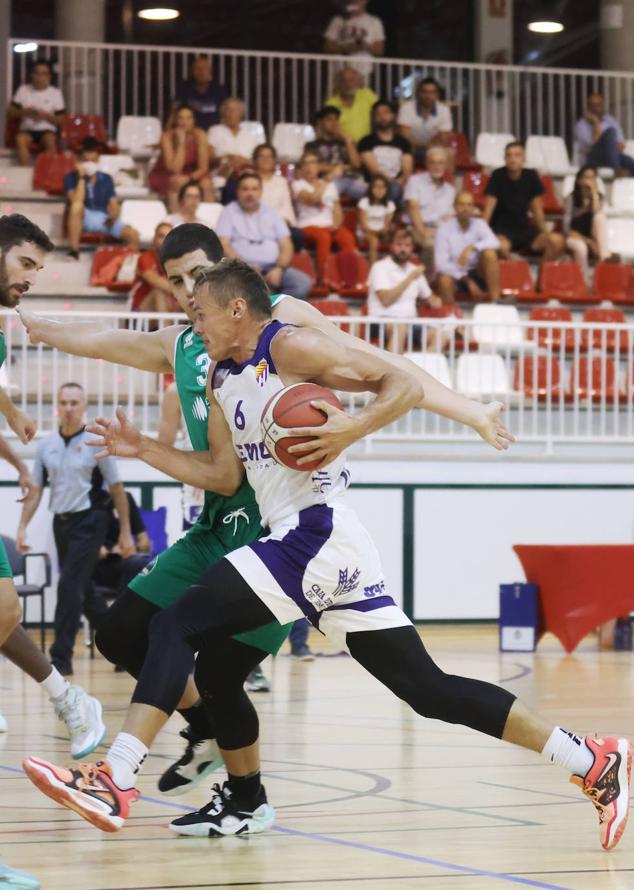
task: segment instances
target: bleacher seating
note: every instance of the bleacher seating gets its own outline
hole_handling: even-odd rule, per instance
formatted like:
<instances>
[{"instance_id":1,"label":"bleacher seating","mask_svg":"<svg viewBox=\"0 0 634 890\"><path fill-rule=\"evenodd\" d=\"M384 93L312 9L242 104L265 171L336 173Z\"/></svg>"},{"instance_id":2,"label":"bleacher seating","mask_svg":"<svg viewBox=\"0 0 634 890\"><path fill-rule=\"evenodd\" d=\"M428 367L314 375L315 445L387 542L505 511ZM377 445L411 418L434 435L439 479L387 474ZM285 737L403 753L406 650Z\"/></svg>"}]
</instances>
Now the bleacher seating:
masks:
<instances>
[{"instance_id":1,"label":"bleacher seating","mask_svg":"<svg viewBox=\"0 0 634 890\"><path fill-rule=\"evenodd\" d=\"M215 229L218 219L223 208L223 205L218 202L201 202L197 211L197 216L200 221L210 228Z\"/></svg>"},{"instance_id":2,"label":"bleacher seating","mask_svg":"<svg viewBox=\"0 0 634 890\"><path fill-rule=\"evenodd\" d=\"M119 281L117 277L122 264L126 256L130 255L133 251L121 246L98 247L94 254L91 273L90 283L92 287L105 287L112 292L128 292L133 281Z\"/></svg>"},{"instance_id":3,"label":"bleacher seating","mask_svg":"<svg viewBox=\"0 0 634 890\"><path fill-rule=\"evenodd\" d=\"M514 376L514 390L523 394L526 399L542 402L560 399L562 394L560 366L558 359L553 356L524 356L516 362Z\"/></svg>"},{"instance_id":4,"label":"bleacher seating","mask_svg":"<svg viewBox=\"0 0 634 890\"><path fill-rule=\"evenodd\" d=\"M475 324L473 330L473 335L480 348L491 349L508 349L513 350L530 348L533 344L525 339L518 310L515 306L492 304L479 304L474 307L473 317Z\"/></svg>"},{"instance_id":5,"label":"bleacher seating","mask_svg":"<svg viewBox=\"0 0 634 890\"><path fill-rule=\"evenodd\" d=\"M566 394L566 400L571 402L576 399L580 401L590 400L595 403L604 402L618 402L619 394L617 383L615 362L612 358L583 356L572 364L569 389Z\"/></svg>"},{"instance_id":6,"label":"bleacher seating","mask_svg":"<svg viewBox=\"0 0 634 890\"><path fill-rule=\"evenodd\" d=\"M559 262L546 261L541 264L540 291L549 299L557 299L562 302L577 303L593 303L598 301L593 293L589 292L580 268L576 262Z\"/></svg>"},{"instance_id":7,"label":"bleacher seating","mask_svg":"<svg viewBox=\"0 0 634 890\"><path fill-rule=\"evenodd\" d=\"M563 212L563 207L557 196L554 185L553 178L549 175L542 175L540 178L544 189L544 193L542 197L543 208L545 213L551 215L561 215Z\"/></svg>"},{"instance_id":8,"label":"bleacher seating","mask_svg":"<svg viewBox=\"0 0 634 890\"><path fill-rule=\"evenodd\" d=\"M67 114L63 120L61 128L61 139L64 147L71 151L76 152L80 150L81 142L88 137L94 138L104 149L108 144L108 138L103 116L95 114Z\"/></svg>"},{"instance_id":9,"label":"bleacher seating","mask_svg":"<svg viewBox=\"0 0 634 890\"><path fill-rule=\"evenodd\" d=\"M612 185L611 198L610 202L606 209L611 214L618 216L630 216L634 215L634 179L630 177L616 179Z\"/></svg>"},{"instance_id":10,"label":"bleacher seating","mask_svg":"<svg viewBox=\"0 0 634 890\"><path fill-rule=\"evenodd\" d=\"M156 226L168 215L163 201L155 200L133 200L127 199L121 203L121 217L123 224L132 226L139 232L142 242L149 244L152 240Z\"/></svg>"},{"instance_id":11,"label":"bleacher seating","mask_svg":"<svg viewBox=\"0 0 634 890\"><path fill-rule=\"evenodd\" d=\"M504 150L506 145L510 142L514 141L515 137L509 133L494 133L482 132L477 136L476 147L476 159L478 163L487 168L496 168L504 165Z\"/></svg>"},{"instance_id":12,"label":"bleacher seating","mask_svg":"<svg viewBox=\"0 0 634 890\"><path fill-rule=\"evenodd\" d=\"M369 272L368 260L361 254L349 251L342 251L335 254L330 254L326 262L324 273L324 280L326 285L336 291L339 295L349 299L365 299L368 293L367 284Z\"/></svg>"},{"instance_id":13,"label":"bleacher seating","mask_svg":"<svg viewBox=\"0 0 634 890\"><path fill-rule=\"evenodd\" d=\"M45 191L52 195L64 195L63 181L66 174L73 171L76 165L75 159L72 154L66 152L54 154L42 153L36 157L33 173L33 189Z\"/></svg>"},{"instance_id":14,"label":"bleacher seating","mask_svg":"<svg viewBox=\"0 0 634 890\"><path fill-rule=\"evenodd\" d=\"M634 305L634 275L632 266L628 264L603 262L597 264L594 271L593 291L597 299L611 301L618 304Z\"/></svg>"},{"instance_id":15,"label":"bleacher seating","mask_svg":"<svg viewBox=\"0 0 634 890\"><path fill-rule=\"evenodd\" d=\"M566 352L574 351L575 345L575 331L571 329L566 329L552 326L548 328L529 328L529 338L536 339L540 348L550 348L554 352L559 352L562 348ZM533 321L550 323L558 321L564 323L572 322L572 311L565 307L536 307L531 310L529 319Z\"/></svg>"},{"instance_id":16,"label":"bleacher seating","mask_svg":"<svg viewBox=\"0 0 634 890\"><path fill-rule=\"evenodd\" d=\"M325 297L328 293L328 288L324 285L316 285L317 278L315 266L312 256L305 250L294 253L291 261L291 265L308 275L312 282L311 292L310 296L314 298Z\"/></svg>"},{"instance_id":17,"label":"bleacher seating","mask_svg":"<svg viewBox=\"0 0 634 890\"><path fill-rule=\"evenodd\" d=\"M116 134L116 142L120 151L127 152L134 158L150 158L158 148L162 130L159 118L151 116L132 116L124 115L119 119Z\"/></svg>"},{"instance_id":18,"label":"bleacher seating","mask_svg":"<svg viewBox=\"0 0 634 890\"><path fill-rule=\"evenodd\" d=\"M471 353L458 356L456 372L456 389L465 395L475 398L505 398L511 395L508 374L503 358L497 354L487 354Z\"/></svg>"},{"instance_id":19,"label":"bleacher seating","mask_svg":"<svg viewBox=\"0 0 634 890\"><path fill-rule=\"evenodd\" d=\"M608 243L610 250L614 253L619 255L624 259L634 259L634 219L626 217L608 217Z\"/></svg>"},{"instance_id":20,"label":"bleacher seating","mask_svg":"<svg viewBox=\"0 0 634 890\"><path fill-rule=\"evenodd\" d=\"M605 330L584 330L582 340L585 349L593 348L613 352L617 349L617 343L619 351L624 352L628 351L628 336L627 331ZM615 308L594 307L584 310L583 321L590 325L607 323L614 324L625 324L625 316L622 310Z\"/></svg>"},{"instance_id":21,"label":"bleacher seating","mask_svg":"<svg viewBox=\"0 0 634 890\"><path fill-rule=\"evenodd\" d=\"M462 188L472 194L477 207L481 209L484 205L485 191L489 178L487 174L482 171L466 172L463 178Z\"/></svg>"},{"instance_id":22,"label":"bleacher seating","mask_svg":"<svg viewBox=\"0 0 634 890\"><path fill-rule=\"evenodd\" d=\"M552 136L530 135L526 141L526 166L535 168L544 174L557 177L562 177L575 173L576 169L571 163L565 141L560 136Z\"/></svg>"},{"instance_id":23,"label":"bleacher seating","mask_svg":"<svg viewBox=\"0 0 634 890\"><path fill-rule=\"evenodd\" d=\"M468 141L464 133L457 131L452 131L449 136L449 144L454 152L454 162L456 170L461 171L475 171L481 169L481 165L472 158Z\"/></svg>"},{"instance_id":24,"label":"bleacher seating","mask_svg":"<svg viewBox=\"0 0 634 890\"><path fill-rule=\"evenodd\" d=\"M444 354L435 352L406 352L403 356L431 375L448 388L453 388L448 360Z\"/></svg>"},{"instance_id":25,"label":"bleacher seating","mask_svg":"<svg viewBox=\"0 0 634 890\"><path fill-rule=\"evenodd\" d=\"M514 300L520 302L537 302L546 301L546 297L536 291L529 264L526 260L501 260L500 265L500 285L502 294L510 297Z\"/></svg>"},{"instance_id":26,"label":"bleacher seating","mask_svg":"<svg viewBox=\"0 0 634 890\"><path fill-rule=\"evenodd\" d=\"M273 131L272 142L280 162L289 162L296 163L300 158L306 143L315 139L315 131L311 124L277 123Z\"/></svg>"}]
</instances>

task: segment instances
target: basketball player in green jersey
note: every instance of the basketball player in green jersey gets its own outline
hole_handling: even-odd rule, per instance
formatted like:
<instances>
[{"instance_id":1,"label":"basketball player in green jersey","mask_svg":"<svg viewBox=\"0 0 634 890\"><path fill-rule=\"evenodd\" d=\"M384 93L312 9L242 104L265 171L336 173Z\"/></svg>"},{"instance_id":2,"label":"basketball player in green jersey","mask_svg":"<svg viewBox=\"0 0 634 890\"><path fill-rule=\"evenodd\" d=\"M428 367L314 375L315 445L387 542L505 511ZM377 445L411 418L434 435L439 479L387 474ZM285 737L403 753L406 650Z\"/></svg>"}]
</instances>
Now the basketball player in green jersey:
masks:
<instances>
[{"instance_id":1,"label":"basketball player in green jersey","mask_svg":"<svg viewBox=\"0 0 634 890\"><path fill-rule=\"evenodd\" d=\"M0 538L0 652L36 681L48 695L58 716L66 723L71 739L71 754L77 758L83 758L93 751L105 736L105 726L101 718L101 704L78 686L71 686L50 663L21 626L21 610L6 549ZM8 214L0 218L0 306L13 309L32 285L54 245L42 230L21 214ZM30 442L36 432L36 424L15 406L4 389L0 386L0 411L23 445ZM7 460L18 470L20 488L26 496L33 484L27 468L6 441L0 436L0 458ZM36 888L40 886L36 878L0 864L0 886L6 884L16 888ZM4 335L0 330L0 368L6 360L6 346ZM0 714L0 731L7 731L6 723Z\"/></svg>"},{"instance_id":2,"label":"basketball player in green jersey","mask_svg":"<svg viewBox=\"0 0 634 890\"><path fill-rule=\"evenodd\" d=\"M139 672L147 647L147 627L156 610L170 604L195 582L205 569L227 552L254 539L262 532L253 498L243 486L231 500L208 493L201 520L187 535L161 555L146 573L136 578L109 612L113 620L102 629L97 641L103 654L135 675ZM156 372L175 371L180 400L194 450L207 450L205 383L209 361L201 341L190 327L170 326L153 333L106 329L99 323L57 323L22 310L21 315L34 343L43 342L68 353L101 359ZM161 258L174 296L188 317L193 315L189 303L197 271L218 261L222 253L216 235L204 226L185 223L169 233L161 249ZM195 705L198 696L191 682L178 708L190 725L184 733L189 743L183 758L163 775L158 786L167 793L183 793L218 764L218 750L213 744L205 710ZM511 437L499 420L501 404L482 405L455 394L408 362L408 370L425 379L425 407L473 427L493 448L505 448ZM241 645L217 658L223 686L210 696L237 717L235 703L242 691L236 681L243 678L239 671L228 676L226 666L229 661L245 670L247 659L236 658L236 652L261 659L266 653L277 651L287 632L271 626L237 638ZM283 321L338 331L322 314L307 304L287 296L274 298L274 316ZM230 776L245 777L257 770L257 741L238 750L233 739L228 743L218 735ZM358 348L363 341L341 334ZM255 723L243 708L241 721ZM231 704L227 704L229 698L227 684L232 688Z\"/></svg>"}]
</instances>

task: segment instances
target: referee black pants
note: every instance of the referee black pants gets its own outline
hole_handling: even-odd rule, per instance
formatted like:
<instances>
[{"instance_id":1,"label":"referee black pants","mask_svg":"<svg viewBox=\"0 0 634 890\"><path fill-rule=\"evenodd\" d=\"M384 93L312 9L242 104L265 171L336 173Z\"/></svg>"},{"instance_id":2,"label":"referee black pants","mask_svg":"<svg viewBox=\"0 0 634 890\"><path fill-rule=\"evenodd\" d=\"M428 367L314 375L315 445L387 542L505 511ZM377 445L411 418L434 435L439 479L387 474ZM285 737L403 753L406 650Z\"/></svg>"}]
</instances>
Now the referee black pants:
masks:
<instances>
[{"instance_id":1,"label":"referee black pants","mask_svg":"<svg viewBox=\"0 0 634 890\"><path fill-rule=\"evenodd\" d=\"M58 669L69 672L72 666L72 656L75 639L83 611L94 625L98 625L107 608L102 598L97 599L92 579L94 568L107 532L110 516L107 511L98 508L69 514L56 514L52 523L60 568L54 624L54 640L50 650L51 659Z\"/></svg>"}]
</instances>

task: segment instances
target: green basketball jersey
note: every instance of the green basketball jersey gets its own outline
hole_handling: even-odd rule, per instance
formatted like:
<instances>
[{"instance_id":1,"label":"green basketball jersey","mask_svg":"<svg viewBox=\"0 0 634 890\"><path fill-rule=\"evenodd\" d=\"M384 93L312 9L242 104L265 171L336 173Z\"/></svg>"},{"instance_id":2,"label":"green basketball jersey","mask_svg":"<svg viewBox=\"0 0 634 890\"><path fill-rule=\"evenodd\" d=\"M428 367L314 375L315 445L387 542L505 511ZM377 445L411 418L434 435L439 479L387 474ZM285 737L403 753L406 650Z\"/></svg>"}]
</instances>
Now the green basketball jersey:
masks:
<instances>
[{"instance_id":1,"label":"green basketball jersey","mask_svg":"<svg viewBox=\"0 0 634 890\"><path fill-rule=\"evenodd\" d=\"M1 368L6 359L6 344L4 334L0 330L0 366Z\"/></svg>"}]
</instances>

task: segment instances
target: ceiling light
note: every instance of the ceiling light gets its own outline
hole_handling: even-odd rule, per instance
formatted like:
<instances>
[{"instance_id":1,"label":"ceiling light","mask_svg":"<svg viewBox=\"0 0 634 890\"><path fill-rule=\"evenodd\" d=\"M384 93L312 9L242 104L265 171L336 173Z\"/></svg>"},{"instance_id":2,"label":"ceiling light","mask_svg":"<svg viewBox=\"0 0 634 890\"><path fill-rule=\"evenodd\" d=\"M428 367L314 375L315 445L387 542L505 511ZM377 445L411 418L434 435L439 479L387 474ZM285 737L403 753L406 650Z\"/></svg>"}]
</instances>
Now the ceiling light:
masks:
<instances>
[{"instance_id":1,"label":"ceiling light","mask_svg":"<svg viewBox=\"0 0 634 890\"><path fill-rule=\"evenodd\" d=\"M559 33L565 29L561 22L544 20L539 21L533 21L528 24L528 29L532 32L543 34L552 34Z\"/></svg>"},{"instance_id":2,"label":"ceiling light","mask_svg":"<svg viewBox=\"0 0 634 890\"><path fill-rule=\"evenodd\" d=\"M154 21L164 21L176 19L181 15L178 9L158 7L156 8L148 8L140 10L137 16L142 19Z\"/></svg>"},{"instance_id":3,"label":"ceiling light","mask_svg":"<svg viewBox=\"0 0 634 890\"><path fill-rule=\"evenodd\" d=\"M15 44L13 48L14 52L18 53L35 52L38 48L38 44L35 42L28 42L24 43L19 43Z\"/></svg>"}]
</instances>

